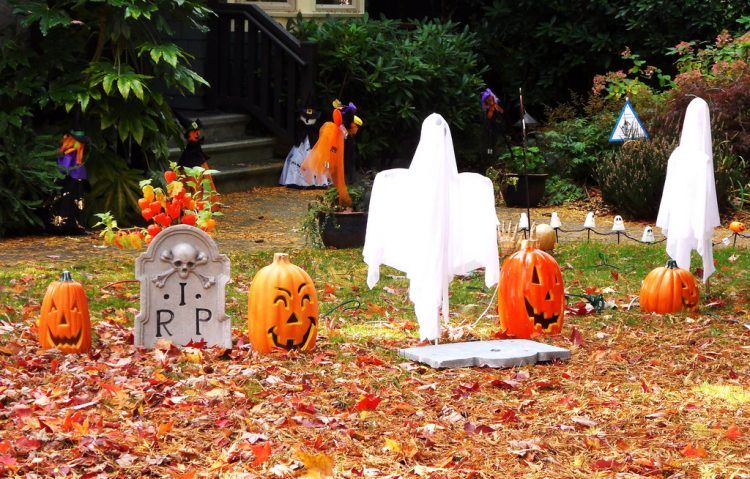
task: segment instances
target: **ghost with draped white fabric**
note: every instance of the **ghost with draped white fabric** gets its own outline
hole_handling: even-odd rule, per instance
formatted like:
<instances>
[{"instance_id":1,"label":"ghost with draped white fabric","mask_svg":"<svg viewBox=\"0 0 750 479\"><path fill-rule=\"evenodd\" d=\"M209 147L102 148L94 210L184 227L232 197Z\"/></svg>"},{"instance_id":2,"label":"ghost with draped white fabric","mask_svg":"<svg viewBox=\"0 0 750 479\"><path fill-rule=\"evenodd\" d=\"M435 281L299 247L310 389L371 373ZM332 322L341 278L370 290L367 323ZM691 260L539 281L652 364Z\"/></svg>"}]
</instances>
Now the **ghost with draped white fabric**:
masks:
<instances>
[{"instance_id":1,"label":"ghost with draped white fabric","mask_svg":"<svg viewBox=\"0 0 750 479\"><path fill-rule=\"evenodd\" d=\"M689 270L691 250L697 250L703 260L703 282L707 280L714 271L712 244L713 231L720 223L714 175L710 116L708 104L702 98L696 98L690 102L686 112L679 144L669 158L666 178L656 225L662 228L663 234L667 237L666 250L669 256L676 261L680 268Z\"/></svg>"},{"instance_id":2,"label":"ghost with draped white fabric","mask_svg":"<svg viewBox=\"0 0 750 479\"><path fill-rule=\"evenodd\" d=\"M458 173L449 125L441 115L433 113L423 121L420 141L409 169L393 169L380 172L375 178L371 196L365 244L363 252L364 260L368 265L368 285L371 289L379 279L379 268L382 263L405 272L410 282L409 297L414 302L421 340L437 340L440 336L440 311L445 322L449 319L448 300L449 285L454 275L467 273L478 268L484 268L485 283L489 287L498 282L499 274L499 262L497 242L497 223L493 186L490 179L475 173Z\"/></svg>"}]
</instances>

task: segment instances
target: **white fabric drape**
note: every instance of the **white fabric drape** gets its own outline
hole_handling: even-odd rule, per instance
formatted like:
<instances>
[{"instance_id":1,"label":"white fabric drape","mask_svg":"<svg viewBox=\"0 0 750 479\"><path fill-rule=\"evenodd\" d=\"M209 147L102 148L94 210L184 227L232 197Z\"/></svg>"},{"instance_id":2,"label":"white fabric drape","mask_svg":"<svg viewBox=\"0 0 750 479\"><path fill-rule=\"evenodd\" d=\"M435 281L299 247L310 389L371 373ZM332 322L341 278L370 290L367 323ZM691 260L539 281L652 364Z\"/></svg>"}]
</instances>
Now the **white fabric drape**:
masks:
<instances>
[{"instance_id":1,"label":"white fabric drape","mask_svg":"<svg viewBox=\"0 0 750 479\"><path fill-rule=\"evenodd\" d=\"M280 176L279 183L286 186L292 185L305 187L310 186L326 186L328 182L319 182L320 184L311 183L306 180L300 169L304 160L310 152L311 148L308 136L305 136L304 140L298 145L291 148L287 156Z\"/></svg>"},{"instance_id":2,"label":"white fabric drape","mask_svg":"<svg viewBox=\"0 0 750 479\"><path fill-rule=\"evenodd\" d=\"M498 282L499 264L496 229L498 222L495 209L493 186L489 178L473 173L458 174L450 130L446 121L439 114L432 114L423 121L420 141L409 169L395 169L383 171L376 176L371 196L365 246L363 252L364 260L368 265L368 285L371 289L379 279L379 266L384 264L405 272L410 281L409 292L420 327L420 338L431 340L439 338L440 328L438 309L442 307L443 320L448 321L448 288L452 277L481 267L485 267L485 282L488 287Z\"/></svg>"},{"instance_id":3,"label":"white fabric drape","mask_svg":"<svg viewBox=\"0 0 750 479\"><path fill-rule=\"evenodd\" d=\"M679 145L670 156L663 193L656 225L662 228L663 234L667 237L666 248L668 255L675 260L680 268L689 270L691 250L697 250L703 260L703 281L705 282L715 270L713 262L712 239L714 228L720 225L720 221L717 203L714 175L709 107L702 98L694 98L687 108Z\"/></svg>"}]
</instances>

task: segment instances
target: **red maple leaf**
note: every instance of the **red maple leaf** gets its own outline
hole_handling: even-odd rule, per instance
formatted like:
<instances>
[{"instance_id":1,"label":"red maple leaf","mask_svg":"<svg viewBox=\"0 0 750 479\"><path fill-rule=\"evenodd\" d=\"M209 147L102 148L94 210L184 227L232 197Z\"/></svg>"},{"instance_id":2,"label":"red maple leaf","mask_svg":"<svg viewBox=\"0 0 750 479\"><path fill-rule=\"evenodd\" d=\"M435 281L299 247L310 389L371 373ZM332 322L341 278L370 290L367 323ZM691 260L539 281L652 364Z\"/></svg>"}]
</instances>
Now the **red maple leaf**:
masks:
<instances>
[{"instance_id":1,"label":"red maple leaf","mask_svg":"<svg viewBox=\"0 0 750 479\"><path fill-rule=\"evenodd\" d=\"M369 393L362 396L356 406L357 411L370 411L375 410L382 400L382 399L373 394Z\"/></svg>"}]
</instances>

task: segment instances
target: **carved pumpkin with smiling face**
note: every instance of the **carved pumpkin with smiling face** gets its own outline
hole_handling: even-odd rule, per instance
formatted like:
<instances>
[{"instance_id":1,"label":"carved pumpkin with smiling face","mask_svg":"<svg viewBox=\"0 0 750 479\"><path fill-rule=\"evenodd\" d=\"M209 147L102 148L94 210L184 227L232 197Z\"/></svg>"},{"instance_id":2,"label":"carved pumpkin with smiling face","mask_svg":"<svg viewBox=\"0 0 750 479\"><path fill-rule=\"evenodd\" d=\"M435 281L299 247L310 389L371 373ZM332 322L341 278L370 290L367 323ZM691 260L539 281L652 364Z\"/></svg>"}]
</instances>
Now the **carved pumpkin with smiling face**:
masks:
<instances>
[{"instance_id":1,"label":"carved pumpkin with smiling face","mask_svg":"<svg viewBox=\"0 0 750 479\"><path fill-rule=\"evenodd\" d=\"M699 302L699 291L693 274L689 271L679 268L674 260L669 260L666 266L656 268L650 272L643 281L640 292L639 302L643 311L661 314L673 313L684 310L692 311L698 308Z\"/></svg>"},{"instance_id":2,"label":"carved pumpkin with smiling face","mask_svg":"<svg viewBox=\"0 0 750 479\"><path fill-rule=\"evenodd\" d=\"M542 334L559 334L563 325L565 303L563 278L559 266L552 256L536 248L533 241L524 241L520 250L507 258L502 265L498 287L498 307L500 326L499 335L521 339L525 339Z\"/></svg>"},{"instance_id":3,"label":"carved pumpkin with smiling face","mask_svg":"<svg viewBox=\"0 0 750 479\"><path fill-rule=\"evenodd\" d=\"M301 268L291 263L287 254L276 253L272 264L261 269L254 278L249 291L248 308L248 326L250 341L256 351L264 355L275 348L309 350L314 347L317 335L318 313L318 305L315 287L309 275Z\"/></svg>"},{"instance_id":4,"label":"carved pumpkin with smiling face","mask_svg":"<svg viewBox=\"0 0 750 479\"><path fill-rule=\"evenodd\" d=\"M88 301L81 284L73 280L69 272L64 270L59 281L54 281L48 287L43 300L38 326L41 346L45 349L56 348L65 353L84 353L89 351L91 346L91 327Z\"/></svg>"}]
</instances>

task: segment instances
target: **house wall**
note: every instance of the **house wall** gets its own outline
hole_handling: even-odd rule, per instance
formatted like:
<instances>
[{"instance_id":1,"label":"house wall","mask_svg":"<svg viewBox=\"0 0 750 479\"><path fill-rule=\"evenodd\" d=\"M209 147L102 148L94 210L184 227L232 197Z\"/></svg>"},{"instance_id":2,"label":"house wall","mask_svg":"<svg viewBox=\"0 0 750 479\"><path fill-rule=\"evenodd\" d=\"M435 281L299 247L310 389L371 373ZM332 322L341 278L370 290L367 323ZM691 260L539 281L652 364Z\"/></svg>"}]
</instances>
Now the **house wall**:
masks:
<instances>
[{"instance_id":1,"label":"house wall","mask_svg":"<svg viewBox=\"0 0 750 479\"><path fill-rule=\"evenodd\" d=\"M249 0L228 0L229 3L254 3L259 5L271 16L285 27L289 18L295 18L300 12L304 18L324 18L328 16L345 17L356 17L364 15L365 11L365 0L343 0L346 4L341 4L342 0L266 0L261 1Z\"/></svg>"}]
</instances>

